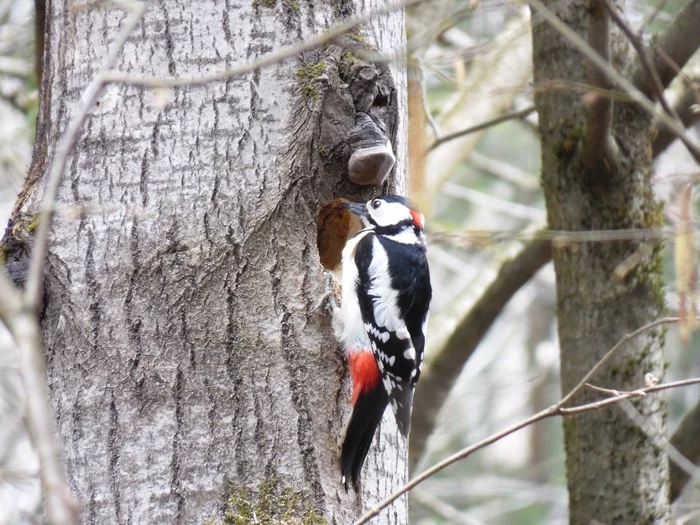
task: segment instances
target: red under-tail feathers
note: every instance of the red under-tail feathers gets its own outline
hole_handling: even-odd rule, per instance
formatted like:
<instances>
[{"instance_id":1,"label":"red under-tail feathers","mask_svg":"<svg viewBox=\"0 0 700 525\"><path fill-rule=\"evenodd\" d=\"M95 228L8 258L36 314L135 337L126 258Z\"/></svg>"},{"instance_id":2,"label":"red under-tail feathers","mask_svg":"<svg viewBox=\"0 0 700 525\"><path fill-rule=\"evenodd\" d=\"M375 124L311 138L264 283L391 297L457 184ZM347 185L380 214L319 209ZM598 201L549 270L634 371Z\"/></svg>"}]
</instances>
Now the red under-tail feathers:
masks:
<instances>
[{"instance_id":1,"label":"red under-tail feathers","mask_svg":"<svg viewBox=\"0 0 700 525\"><path fill-rule=\"evenodd\" d=\"M353 390L351 400L351 404L354 406L361 392L368 392L376 387L380 379L380 373L374 355L369 351L358 351L354 352L350 352L348 358L350 368L353 381Z\"/></svg>"},{"instance_id":2,"label":"red under-tail feathers","mask_svg":"<svg viewBox=\"0 0 700 525\"><path fill-rule=\"evenodd\" d=\"M360 473L374 436L377 427L381 420L388 402L388 396L386 390L380 383L380 373L373 354L369 351L350 352L348 358L353 381L353 391L351 401L353 405L353 412L347 427L341 453L341 468L342 476L341 481L347 491L348 480L352 480L353 485L357 491L359 487Z\"/></svg>"}]
</instances>

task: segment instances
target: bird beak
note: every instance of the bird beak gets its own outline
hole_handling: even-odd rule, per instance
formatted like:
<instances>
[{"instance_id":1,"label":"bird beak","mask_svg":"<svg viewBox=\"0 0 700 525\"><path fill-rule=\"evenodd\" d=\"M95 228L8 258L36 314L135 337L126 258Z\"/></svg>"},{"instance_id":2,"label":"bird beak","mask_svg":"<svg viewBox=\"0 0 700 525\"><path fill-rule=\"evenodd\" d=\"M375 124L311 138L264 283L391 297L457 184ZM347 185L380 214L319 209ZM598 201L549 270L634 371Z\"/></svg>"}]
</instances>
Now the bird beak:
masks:
<instances>
[{"instance_id":1,"label":"bird beak","mask_svg":"<svg viewBox=\"0 0 700 525\"><path fill-rule=\"evenodd\" d=\"M346 202L348 203L343 203L343 207L356 215L361 216L359 217L364 218L368 215L366 205L363 203L354 203Z\"/></svg>"}]
</instances>

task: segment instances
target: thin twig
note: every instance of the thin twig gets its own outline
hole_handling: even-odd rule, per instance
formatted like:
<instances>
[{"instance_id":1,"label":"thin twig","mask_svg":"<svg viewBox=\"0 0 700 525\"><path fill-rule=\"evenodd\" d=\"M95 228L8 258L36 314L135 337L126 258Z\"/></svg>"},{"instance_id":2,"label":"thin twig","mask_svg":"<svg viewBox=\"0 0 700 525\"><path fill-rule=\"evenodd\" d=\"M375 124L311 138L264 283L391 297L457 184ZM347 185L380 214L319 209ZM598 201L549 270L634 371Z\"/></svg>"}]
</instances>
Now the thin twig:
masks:
<instances>
[{"instance_id":1,"label":"thin twig","mask_svg":"<svg viewBox=\"0 0 700 525\"><path fill-rule=\"evenodd\" d=\"M541 191L541 187L537 176L530 174L524 170L516 167L509 163L485 155L477 151L473 151L468 159L470 164L474 167L517 186L521 189L531 192L534 191Z\"/></svg>"},{"instance_id":2,"label":"thin twig","mask_svg":"<svg viewBox=\"0 0 700 525\"><path fill-rule=\"evenodd\" d=\"M533 232L528 230L473 230L451 231L427 231L427 238L429 242L448 242L458 246L467 244L480 246L489 245L497 242L515 240L548 240L553 242L555 246L565 246L576 243L599 242L637 241L646 242L674 238L675 228L664 227L666 228L603 230L569 231L559 230L542 230Z\"/></svg>"},{"instance_id":3,"label":"thin twig","mask_svg":"<svg viewBox=\"0 0 700 525\"><path fill-rule=\"evenodd\" d=\"M657 118L660 123L671 131L682 141L693 157L700 161L700 145L690 138L681 122L672 118L664 112L659 112L655 107L654 103L647 98L635 85L611 67L584 39L571 29L558 17L545 7L540 0L528 0L529 4L538 12L563 36L587 58L603 71L616 83L638 104L650 115ZM694 0L694 2L700 4L700 0Z\"/></svg>"},{"instance_id":4,"label":"thin twig","mask_svg":"<svg viewBox=\"0 0 700 525\"><path fill-rule=\"evenodd\" d=\"M503 199L463 186L452 183L445 183L442 188L442 194L452 197L463 199L485 208L489 208L495 211L514 217L543 223L546 222L546 212L540 208L536 208Z\"/></svg>"},{"instance_id":5,"label":"thin twig","mask_svg":"<svg viewBox=\"0 0 700 525\"><path fill-rule=\"evenodd\" d=\"M650 386L638 390L626 392L595 402L568 408L561 407L557 409L557 415L567 416L574 415L595 410L633 398L643 397L648 394L663 391L669 389L693 385L700 384L700 377Z\"/></svg>"},{"instance_id":6,"label":"thin twig","mask_svg":"<svg viewBox=\"0 0 700 525\"><path fill-rule=\"evenodd\" d=\"M508 113L495 118L456 132L445 135L435 140L435 142L429 147L428 151L432 151L444 143L469 134L483 130L506 121L518 118L523 118L536 111L535 105L532 105L520 110Z\"/></svg>"},{"instance_id":7,"label":"thin twig","mask_svg":"<svg viewBox=\"0 0 700 525\"><path fill-rule=\"evenodd\" d=\"M420 77L421 103L425 117L433 133L434 138L437 140L442 136L442 132L438 124L430 110L427 98L427 94L425 72L422 63L420 59L416 59Z\"/></svg>"},{"instance_id":8,"label":"thin twig","mask_svg":"<svg viewBox=\"0 0 700 525\"><path fill-rule=\"evenodd\" d=\"M42 201L42 209L39 215L38 224L25 293L26 306L34 312L38 309L41 299L43 284L43 273L46 255L48 239L56 198L66 164L84 123L98 96L107 83L108 73L115 65L123 46L130 35L140 22L147 8L147 4L140 2L133 2L131 12L124 23L123 29L116 40L112 45L97 74L82 95L80 104L58 144L48 175L48 180Z\"/></svg>"},{"instance_id":9,"label":"thin twig","mask_svg":"<svg viewBox=\"0 0 700 525\"><path fill-rule=\"evenodd\" d=\"M696 378L664 384L653 385L634 391L615 396L597 402L568 408L564 408L568 401L580 391L594 374L611 358L614 353L628 341L657 326L678 321L678 318L667 317L648 324L628 334L609 350L575 387L557 403L515 424L457 452L418 475L385 499L355 522L354 525L362 525L377 515L397 499L424 481L447 467L481 449L519 430L542 420L555 416L567 416L595 410L622 400L640 396L668 389L695 384L700 384L700 378Z\"/></svg>"},{"instance_id":10,"label":"thin twig","mask_svg":"<svg viewBox=\"0 0 700 525\"><path fill-rule=\"evenodd\" d=\"M66 481L57 441L55 425L49 402L48 389L45 380L45 369L41 351L41 338L40 329L34 312L24 309L12 317L10 328L16 343L19 359L19 371L25 395L27 422L39 459L42 488L48 522L57 525L75 525L79 523L78 508Z\"/></svg>"},{"instance_id":11,"label":"thin twig","mask_svg":"<svg viewBox=\"0 0 700 525\"><path fill-rule=\"evenodd\" d=\"M654 97L660 104L667 114L677 119L678 117L669 105L665 98L663 91L663 86L659 76L653 64L640 39L626 23L617 11L611 0L597 0L604 4L608 13L615 23L627 37L637 54L642 68L647 76Z\"/></svg>"},{"instance_id":12,"label":"thin twig","mask_svg":"<svg viewBox=\"0 0 700 525\"><path fill-rule=\"evenodd\" d=\"M155 88L203 86L210 83L229 79L233 77L253 72L270 65L275 64L296 56L301 53L315 49L336 39L336 38L375 17L391 13L401 9L419 4L428 0L405 0L389 3L382 7L371 12L349 18L345 21L325 31L299 43L281 48L277 51L265 55L255 60L215 73L188 77L172 78L159 78L113 71L106 72L103 79L108 83L121 83L135 86Z\"/></svg>"},{"instance_id":13,"label":"thin twig","mask_svg":"<svg viewBox=\"0 0 700 525\"><path fill-rule=\"evenodd\" d=\"M645 19L637 31L637 37L640 38L644 33L646 29L656 18L661 11L665 6L668 0L660 0L649 15Z\"/></svg>"},{"instance_id":14,"label":"thin twig","mask_svg":"<svg viewBox=\"0 0 700 525\"><path fill-rule=\"evenodd\" d=\"M596 364L560 402L560 407L569 402L590 380L613 356L626 342L658 326L667 324L676 323L681 319L678 317L666 317L647 324L626 335L607 352Z\"/></svg>"},{"instance_id":15,"label":"thin twig","mask_svg":"<svg viewBox=\"0 0 700 525\"><path fill-rule=\"evenodd\" d=\"M26 288L23 298L23 309L10 319L10 330L14 337L19 351L19 370L25 392L28 425L39 457L40 471L48 521L60 525L74 525L79 522L78 509L67 485L56 439L55 423L49 404L48 389L45 380L45 367L41 352L41 336L37 313L42 296L43 274L48 244L48 239L57 193L68 158L90 110L105 84L105 73L115 65L125 41L139 23L146 10L146 4L139 2L129 3L129 14L118 37L111 47L97 75L84 92L78 109L60 140L49 172L37 229Z\"/></svg>"}]
</instances>

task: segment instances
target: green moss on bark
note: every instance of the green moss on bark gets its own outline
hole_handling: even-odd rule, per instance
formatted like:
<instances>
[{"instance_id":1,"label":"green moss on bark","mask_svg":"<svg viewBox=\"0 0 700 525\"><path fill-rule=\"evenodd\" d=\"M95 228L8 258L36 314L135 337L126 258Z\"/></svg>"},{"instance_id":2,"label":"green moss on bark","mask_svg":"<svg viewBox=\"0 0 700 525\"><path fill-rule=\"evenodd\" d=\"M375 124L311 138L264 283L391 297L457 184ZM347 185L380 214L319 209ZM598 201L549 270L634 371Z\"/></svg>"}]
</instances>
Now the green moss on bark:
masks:
<instances>
[{"instance_id":1,"label":"green moss on bark","mask_svg":"<svg viewBox=\"0 0 700 525\"><path fill-rule=\"evenodd\" d=\"M316 100L319 96L316 82L320 76L325 72L325 64L322 62L312 64L308 64L300 67L296 70L296 75L301 84L301 93L304 99L307 100L311 99Z\"/></svg>"},{"instance_id":2,"label":"green moss on bark","mask_svg":"<svg viewBox=\"0 0 700 525\"><path fill-rule=\"evenodd\" d=\"M302 493L282 484L276 474L262 483L256 492L247 487L232 487L228 492L228 497L223 520L219 521L212 519L205 521L202 525L247 525L254 523L261 525L327 525L328 521L314 509L311 503L305 499Z\"/></svg>"}]
</instances>

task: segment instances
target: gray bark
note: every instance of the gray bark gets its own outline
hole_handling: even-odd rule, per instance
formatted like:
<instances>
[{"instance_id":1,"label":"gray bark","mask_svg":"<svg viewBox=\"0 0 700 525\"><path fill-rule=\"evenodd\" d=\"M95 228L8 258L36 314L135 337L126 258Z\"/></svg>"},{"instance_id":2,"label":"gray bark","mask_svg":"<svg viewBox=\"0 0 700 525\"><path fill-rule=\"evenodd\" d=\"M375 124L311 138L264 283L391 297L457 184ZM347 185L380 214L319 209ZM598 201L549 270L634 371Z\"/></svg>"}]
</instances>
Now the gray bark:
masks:
<instances>
[{"instance_id":1,"label":"gray bark","mask_svg":"<svg viewBox=\"0 0 700 525\"><path fill-rule=\"evenodd\" d=\"M638 107L615 103L612 132L619 146L618 169L611 173L587 170L584 145L586 112L580 94L568 91L541 89L536 92L542 148L543 181L550 229L559 230L597 230L659 227L662 218L651 187L651 123ZM557 299L562 391L567 393L622 336L659 317L663 307L659 253L644 261L621 282L613 280L613 269L637 249L633 242L573 244L552 249L557 281ZM588 524L593 520L603 523L666 523L670 520L668 503L669 479L667 456L615 406L566 419L564 423L571 524ZM625 391L642 386L645 372L663 377L663 329L655 329L630 342L592 379L593 384ZM557 79L584 83L588 82L581 55L546 23L533 28L535 83L540 86ZM585 36L589 22L589 2L580 0L565 4L547 3L573 30ZM665 431L664 402L657 396L648 396L634 403L649 427L663 435ZM630 64L620 35L614 32L611 38L617 64ZM575 403L598 399L601 395L586 391L574 399Z\"/></svg>"},{"instance_id":2,"label":"gray bark","mask_svg":"<svg viewBox=\"0 0 700 525\"><path fill-rule=\"evenodd\" d=\"M220 516L228 495L241 489L257 491L272 478L301 495L306 503L335 523L346 523L406 480L406 450L388 413L367 460L361 498L341 490L335 440L349 414L349 378L326 312L309 313L324 287L316 246L315 217L321 205L334 197L366 198L379 188L362 190L348 182L336 151L328 158L328 145L351 130L355 116L341 49L332 46L254 73L203 87L172 90L168 106L159 108L149 90L120 85L108 87L89 119L72 157L59 194L60 206L80 206L78 214L57 213L49 251L43 321L49 385L71 485L82 506L84 523L197 523ZM381 1L295 2L227 2L161 0L153 3L138 31L126 42L119 69L163 77L218 71L303 39L351 14L376 9ZM74 0L51 0L46 14L50 21L40 132L48 147L47 161L86 84L95 73L125 15L115 11L91 9ZM362 29L365 40L385 52L404 43L403 13L399 12L372 21ZM15 210L15 219L37 210L46 163L39 145L32 170L40 182L29 181ZM384 190L402 191L405 184L404 120L388 119L398 164ZM392 111L405 109L405 71L392 66L395 89ZM407 523L404 498L380 519L385 523ZM322 75L300 80L300 67L324 62Z\"/></svg>"}]
</instances>

